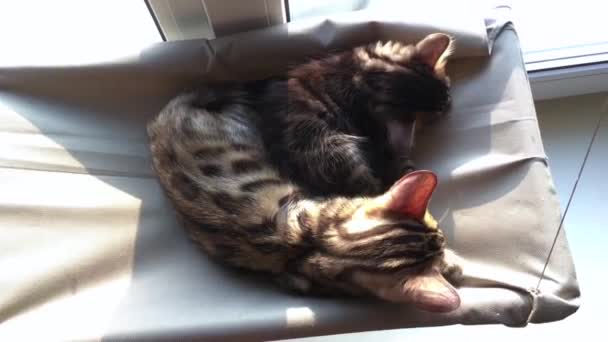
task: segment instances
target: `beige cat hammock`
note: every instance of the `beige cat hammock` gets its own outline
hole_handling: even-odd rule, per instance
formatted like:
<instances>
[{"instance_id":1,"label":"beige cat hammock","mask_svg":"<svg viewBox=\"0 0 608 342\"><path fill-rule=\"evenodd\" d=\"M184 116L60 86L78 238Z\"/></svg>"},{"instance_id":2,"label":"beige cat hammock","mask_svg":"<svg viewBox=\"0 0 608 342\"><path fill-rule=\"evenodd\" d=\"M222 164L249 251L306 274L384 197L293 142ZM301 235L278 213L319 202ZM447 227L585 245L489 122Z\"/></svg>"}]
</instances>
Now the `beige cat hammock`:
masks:
<instances>
[{"instance_id":1,"label":"beige cat hammock","mask_svg":"<svg viewBox=\"0 0 608 342\"><path fill-rule=\"evenodd\" d=\"M572 259L560 223L560 208L543 147L517 36L512 25L491 17L432 22L400 15L378 15L358 11L330 19L294 23L208 41L196 40L157 44L128 59L99 64L64 67L0 68L0 135L5 136L0 151L0 266L0 340L53 340L62 335L77 340L103 337L107 340L137 339L264 340L384 329L457 324L500 324L515 326L560 320L577 311L579 295ZM440 221L452 247L465 258L465 284L459 290L463 305L447 315L417 311L414 307L360 299L311 298L292 295L269 285L262 277L240 274L212 263L188 241L158 183L150 166L145 125L177 91L200 80L253 79L270 75L280 67L312 53L382 39L415 41L437 30L449 33L456 38L456 52L448 67L453 87L453 108L450 115L420 135L415 153L418 166L436 171L440 182L430 209Z\"/></svg>"}]
</instances>

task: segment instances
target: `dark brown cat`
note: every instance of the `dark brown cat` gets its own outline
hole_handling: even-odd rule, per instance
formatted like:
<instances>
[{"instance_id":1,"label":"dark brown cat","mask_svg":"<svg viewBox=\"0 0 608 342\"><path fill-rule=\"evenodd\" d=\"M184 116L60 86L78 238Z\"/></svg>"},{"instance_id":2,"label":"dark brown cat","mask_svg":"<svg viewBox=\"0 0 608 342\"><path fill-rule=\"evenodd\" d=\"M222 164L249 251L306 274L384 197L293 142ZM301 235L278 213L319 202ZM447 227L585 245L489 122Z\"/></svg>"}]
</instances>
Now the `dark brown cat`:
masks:
<instances>
[{"instance_id":1,"label":"dark brown cat","mask_svg":"<svg viewBox=\"0 0 608 342\"><path fill-rule=\"evenodd\" d=\"M410 150L413 144L415 118L419 124L427 121L446 111L450 105L449 82L445 72L446 61L452 49L451 39L446 34L431 34L414 46L393 42L371 44L309 61L290 70L286 78L246 83L203 86L197 91L198 97L193 105L213 112L222 112L224 105L239 103L252 109L257 117L256 122L272 161L286 177L301 185L308 192L315 195L377 195L385 190L406 172L411 170Z\"/></svg>"}]
</instances>

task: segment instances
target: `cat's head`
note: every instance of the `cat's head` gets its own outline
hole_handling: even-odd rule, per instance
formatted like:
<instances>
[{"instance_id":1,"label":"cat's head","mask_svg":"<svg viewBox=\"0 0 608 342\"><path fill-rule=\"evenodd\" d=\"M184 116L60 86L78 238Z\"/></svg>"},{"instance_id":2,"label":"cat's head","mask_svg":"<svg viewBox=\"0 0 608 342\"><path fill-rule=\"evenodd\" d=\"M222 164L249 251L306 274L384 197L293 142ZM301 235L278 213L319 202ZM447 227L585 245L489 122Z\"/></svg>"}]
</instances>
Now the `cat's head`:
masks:
<instances>
[{"instance_id":1,"label":"cat's head","mask_svg":"<svg viewBox=\"0 0 608 342\"><path fill-rule=\"evenodd\" d=\"M406 265L408 261L411 265L400 270L396 267L394 272L385 272L381 265L377 270L360 271L353 274L353 279L381 298L398 302L412 302L422 309L441 312L450 311L458 307L460 303L459 295L441 274L441 266L446 240L436 221L427 209L431 196L437 184L437 176L429 171L416 171L401 178L383 195L378 197L365 208L367 215L367 224L376 226L372 231L379 225L398 225L401 231L393 232L396 236L400 232L402 237L396 239L397 243L393 245L387 240L387 252L383 262L390 265L392 263Z\"/></svg>"},{"instance_id":2,"label":"cat's head","mask_svg":"<svg viewBox=\"0 0 608 342\"><path fill-rule=\"evenodd\" d=\"M399 42L381 42L354 49L354 59L363 71L358 75L354 75L354 80L367 95L366 99L371 113L382 119L411 120L415 118L429 114L434 115L442 113L448 110L450 106L449 80L446 73L446 63L453 50L453 43L451 37L442 33L435 33L426 37L414 45L406 45Z\"/></svg>"},{"instance_id":3,"label":"cat's head","mask_svg":"<svg viewBox=\"0 0 608 342\"><path fill-rule=\"evenodd\" d=\"M460 300L456 291L442 275L446 240L437 223L426 209L437 183L437 177L430 171L415 171L401 178L383 195L366 200L340 224L333 232L325 236L327 256L319 255L317 269L321 268L335 274L339 278L383 299L395 302L409 302L424 310L440 312L452 311L460 305Z\"/></svg>"}]
</instances>

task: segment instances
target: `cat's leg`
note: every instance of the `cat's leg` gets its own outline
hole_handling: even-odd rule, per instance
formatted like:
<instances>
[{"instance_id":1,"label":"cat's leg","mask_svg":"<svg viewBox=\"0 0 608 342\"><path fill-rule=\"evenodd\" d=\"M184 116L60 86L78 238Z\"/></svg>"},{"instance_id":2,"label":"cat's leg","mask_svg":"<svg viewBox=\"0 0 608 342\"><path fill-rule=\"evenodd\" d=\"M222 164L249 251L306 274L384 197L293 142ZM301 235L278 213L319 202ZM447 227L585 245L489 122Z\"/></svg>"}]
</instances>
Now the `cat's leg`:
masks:
<instances>
[{"instance_id":1,"label":"cat's leg","mask_svg":"<svg viewBox=\"0 0 608 342\"><path fill-rule=\"evenodd\" d=\"M345 181L344 188L347 189L345 193L356 196L369 195L374 195L379 193L383 190L383 186L380 180L374 176L373 172L364 159L359 161L358 163L356 159L350 162L351 165L345 164L344 167L352 170L350 177Z\"/></svg>"},{"instance_id":2,"label":"cat's leg","mask_svg":"<svg viewBox=\"0 0 608 342\"><path fill-rule=\"evenodd\" d=\"M332 130L323 122L319 120L307 120L299 124L292 124L287 133L288 156L294 170L304 182L324 193L329 193L351 195L374 195L382 192L382 183L379 177L375 175L369 164L362 146L366 139L358 136L340 133Z\"/></svg>"}]
</instances>

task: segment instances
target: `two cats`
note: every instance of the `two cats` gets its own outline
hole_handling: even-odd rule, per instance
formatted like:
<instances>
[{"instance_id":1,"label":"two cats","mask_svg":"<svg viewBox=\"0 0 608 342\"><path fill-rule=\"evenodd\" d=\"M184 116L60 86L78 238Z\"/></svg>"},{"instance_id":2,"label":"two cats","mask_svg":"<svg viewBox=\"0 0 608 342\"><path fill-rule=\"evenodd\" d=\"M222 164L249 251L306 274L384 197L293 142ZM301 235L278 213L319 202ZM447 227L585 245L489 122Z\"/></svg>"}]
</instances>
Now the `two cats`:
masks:
<instances>
[{"instance_id":1,"label":"two cats","mask_svg":"<svg viewBox=\"0 0 608 342\"><path fill-rule=\"evenodd\" d=\"M208 85L173 99L148 126L153 163L159 179L191 237L210 255L230 265L269 273L283 286L305 293L348 293L358 295L371 294L390 301L413 303L421 309L444 312L456 309L460 303L459 295L444 276L457 278L461 271L457 259L445 246L445 237L426 208L437 183L436 175L428 171L411 172L410 151L415 131L414 123L431 119L449 109L449 82L445 73L445 65L451 50L451 39L445 34L431 34L413 46L390 42L371 44L309 61L290 70L285 78L242 83Z\"/></svg>"}]
</instances>

